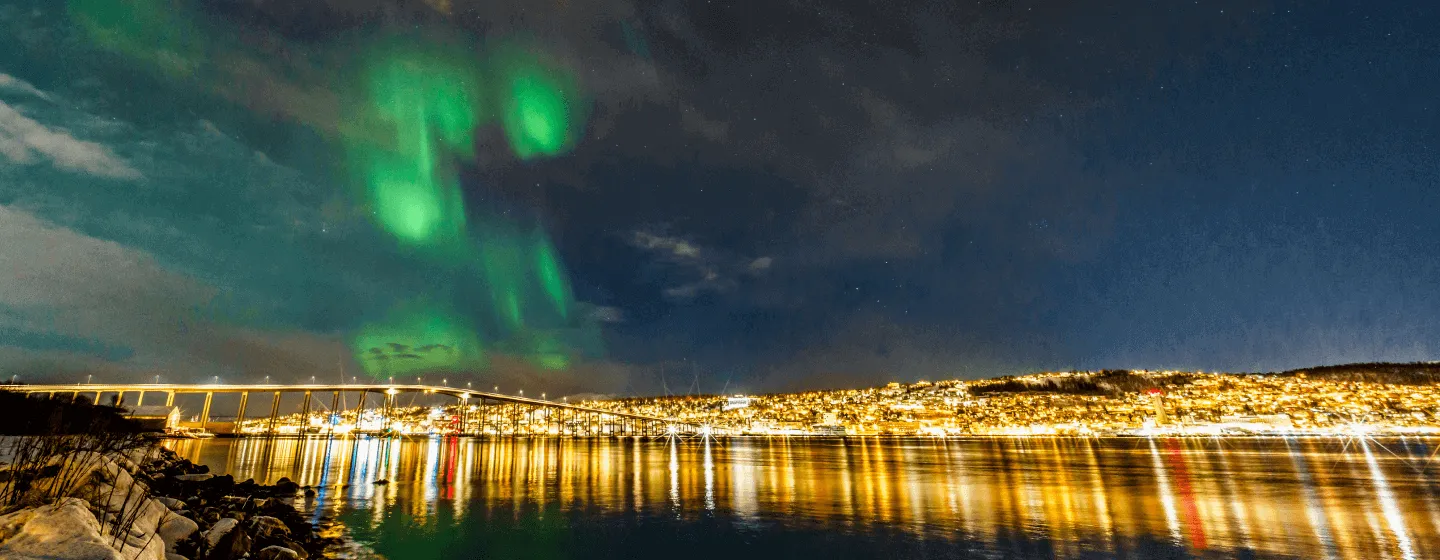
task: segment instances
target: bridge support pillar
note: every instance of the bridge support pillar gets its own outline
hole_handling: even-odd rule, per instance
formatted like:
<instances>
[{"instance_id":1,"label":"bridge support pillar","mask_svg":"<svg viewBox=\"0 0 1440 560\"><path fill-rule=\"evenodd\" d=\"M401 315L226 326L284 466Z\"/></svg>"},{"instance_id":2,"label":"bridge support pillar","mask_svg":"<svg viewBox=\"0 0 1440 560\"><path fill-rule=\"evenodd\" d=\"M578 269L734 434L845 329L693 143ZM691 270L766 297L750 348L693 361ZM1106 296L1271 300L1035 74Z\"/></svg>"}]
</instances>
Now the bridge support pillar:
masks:
<instances>
[{"instance_id":1,"label":"bridge support pillar","mask_svg":"<svg viewBox=\"0 0 1440 560\"><path fill-rule=\"evenodd\" d=\"M360 421L368 394L368 390L362 389L359 396L354 414L354 426L357 431L359 427Z\"/></svg>"},{"instance_id":2,"label":"bridge support pillar","mask_svg":"<svg viewBox=\"0 0 1440 560\"><path fill-rule=\"evenodd\" d=\"M335 420L339 415L340 400L342 392L339 389L333 392L332 402L329 411L329 416L324 420L327 427L327 435L332 434Z\"/></svg>"},{"instance_id":3,"label":"bridge support pillar","mask_svg":"<svg viewBox=\"0 0 1440 560\"><path fill-rule=\"evenodd\" d=\"M243 390L240 394L240 398L233 430L233 435L240 435L242 432L242 428L245 417L245 413L248 402L248 392Z\"/></svg>"},{"instance_id":4,"label":"bridge support pillar","mask_svg":"<svg viewBox=\"0 0 1440 560\"><path fill-rule=\"evenodd\" d=\"M468 395L465 395L460 398L460 420L459 435L464 435L468 433L469 418Z\"/></svg>"},{"instance_id":5,"label":"bridge support pillar","mask_svg":"<svg viewBox=\"0 0 1440 560\"><path fill-rule=\"evenodd\" d=\"M146 392L142 390L139 391L137 396L136 407L143 406L144 397ZM53 398L53 391L52 396Z\"/></svg>"},{"instance_id":6,"label":"bridge support pillar","mask_svg":"<svg viewBox=\"0 0 1440 560\"><path fill-rule=\"evenodd\" d=\"M206 392L201 414L199 427L201 430L205 430L209 421L209 414L213 397L213 392Z\"/></svg>"},{"instance_id":7,"label":"bridge support pillar","mask_svg":"<svg viewBox=\"0 0 1440 560\"><path fill-rule=\"evenodd\" d=\"M174 406L175 393L174 391L168 391L166 399L165 406Z\"/></svg>"},{"instance_id":8,"label":"bridge support pillar","mask_svg":"<svg viewBox=\"0 0 1440 560\"><path fill-rule=\"evenodd\" d=\"M125 391L122 390L117 393L115 404L118 407L123 406L124 402Z\"/></svg>"},{"instance_id":9,"label":"bridge support pillar","mask_svg":"<svg viewBox=\"0 0 1440 560\"><path fill-rule=\"evenodd\" d=\"M394 394L387 390L383 406L382 418L383 420L382 432L389 432L391 425L391 420L390 422L394 398ZM394 434L386 434L390 436Z\"/></svg>"},{"instance_id":10,"label":"bridge support pillar","mask_svg":"<svg viewBox=\"0 0 1440 560\"><path fill-rule=\"evenodd\" d=\"M309 418L312 393L307 390L304 394L302 409L302 413L300 419L300 435L304 435L309 425Z\"/></svg>"},{"instance_id":11,"label":"bridge support pillar","mask_svg":"<svg viewBox=\"0 0 1440 560\"><path fill-rule=\"evenodd\" d=\"M275 429L278 416L279 405L281 400L281 391L275 391L273 396L272 407L269 418L268 427L268 435L275 435Z\"/></svg>"}]
</instances>

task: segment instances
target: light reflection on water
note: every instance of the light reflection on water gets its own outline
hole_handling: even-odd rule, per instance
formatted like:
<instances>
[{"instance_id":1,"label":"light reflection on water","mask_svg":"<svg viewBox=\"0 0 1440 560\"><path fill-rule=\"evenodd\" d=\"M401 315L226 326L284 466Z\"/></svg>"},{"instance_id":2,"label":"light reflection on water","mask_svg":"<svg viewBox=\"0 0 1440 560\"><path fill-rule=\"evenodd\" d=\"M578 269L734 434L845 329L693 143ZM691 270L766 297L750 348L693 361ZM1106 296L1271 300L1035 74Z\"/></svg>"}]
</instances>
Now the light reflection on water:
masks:
<instances>
[{"instance_id":1,"label":"light reflection on water","mask_svg":"<svg viewBox=\"0 0 1440 560\"><path fill-rule=\"evenodd\" d=\"M736 439L715 441L421 438L398 440L255 439L174 441L167 444L183 455L239 478L272 482L283 476L318 489L314 511L347 523L355 537L391 559L516 557L559 558L731 558L735 555L858 557L1154 557L1419 558L1440 546L1440 509L1437 505L1432 440L1256 439L1112 439L1014 438L947 440L832 439Z\"/></svg>"}]
</instances>

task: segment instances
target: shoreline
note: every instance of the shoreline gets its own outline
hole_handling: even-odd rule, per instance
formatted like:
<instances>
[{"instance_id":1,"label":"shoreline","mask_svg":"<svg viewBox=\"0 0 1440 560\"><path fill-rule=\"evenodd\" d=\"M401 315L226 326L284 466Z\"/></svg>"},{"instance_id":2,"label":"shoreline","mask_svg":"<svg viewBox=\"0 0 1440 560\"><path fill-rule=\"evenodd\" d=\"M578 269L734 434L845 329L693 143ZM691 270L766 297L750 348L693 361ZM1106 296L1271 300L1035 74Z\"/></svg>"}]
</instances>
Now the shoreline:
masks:
<instances>
[{"instance_id":1,"label":"shoreline","mask_svg":"<svg viewBox=\"0 0 1440 560\"><path fill-rule=\"evenodd\" d=\"M0 557L15 558L138 560L301 560L366 556L361 546L346 538L343 526L325 518L312 525L306 512L295 506L296 498L314 498L315 490L283 478L270 485L256 483L253 479L237 482L231 474L213 474L207 466L195 464L153 440L119 449L84 448L85 436L78 437L79 446L57 454L25 452L45 443L18 438L9 442L8 462L0 464L0 512ZM48 436L54 441L68 436Z\"/></svg>"}]
</instances>

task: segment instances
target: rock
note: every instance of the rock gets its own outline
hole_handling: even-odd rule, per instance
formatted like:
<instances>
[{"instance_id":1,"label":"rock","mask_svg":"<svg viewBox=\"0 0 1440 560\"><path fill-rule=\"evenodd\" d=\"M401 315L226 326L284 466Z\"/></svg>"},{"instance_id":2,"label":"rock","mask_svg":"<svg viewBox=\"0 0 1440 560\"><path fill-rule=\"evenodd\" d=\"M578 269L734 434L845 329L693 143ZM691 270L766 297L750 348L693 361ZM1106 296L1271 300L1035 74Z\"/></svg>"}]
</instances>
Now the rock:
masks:
<instances>
[{"instance_id":1,"label":"rock","mask_svg":"<svg viewBox=\"0 0 1440 560\"><path fill-rule=\"evenodd\" d=\"M176 544L199 531L198 523L183 516L172 514L160 524L156 532L159 537L165 542L167 550L173 550Z\"/></svg>"},{"instance_id":2,"label":"rock","mask_svg":"<svg viewBox=\"0 0 1440 560\"><path fill-rule=\"evenodd\" d=\"M224 517L228 518L232 518L242 522L246 519L246 515L242 512L232 510L225 513Z\"/></svg>"},{"instance_id":3,"label":"rock","mask_svg":"<svg viewBox=\"0 0 1440 560\"><path fill-rule=\"evenodd\" d=\"M251 538L243 527L233 527L218 540L204 560L238 560L249 553L253 543Z\"/></svg>"},{"instance_id":4,"label":"rock","mask_svg":"<svg viewBox=\"0 0 1440 560\"><path fill-rule=\"evenodd\" d=\"M295 552L301 560L307 559L309 555L302 544L292 539L288 538L277 539L278 545L291 550Z\"/></svg>"},{"instance_id":5,"label":"rock","mask_svg":"<svg viewBox=\"0 0 1440 560\"><path fill-rule=\"evenodd\" d=\"M191 560L186 557L182 555L174 553L166 553L165 560Z\"/></svg>"},{"instance_id":6,"label":"rock","mask_svg":"<svg viewBox=\"0 0 1440 560\"><path fill-rule=\"evenodd\" d=\"M277 492L283 494L293 494L299 491L300 486L296 483L287 478L282 477L274 486Z\"/></svg>"},{"instance_id":7,"label":"rock","mask_svg":"<svg viewBox=\"0 0 1440 560\"><path fill-rule=\"evenodd\" d=\"M238 520L231 518L219 519L213 523L209 530L205 532L204 537L207 543L212 547L216 547L220 540L228 533L235 529L239 524Z\"/></svg>"},{"instance_id":8,"label":"rock","mask_svg":"<svg viewBox=\"0 0 1440 560\"><path fill-rule=\"evenodd\" d=\"M255 557L256 560L300 560L301 556L295 551L291 549L277 545L272 545L261 550Z\"/></svg>"},{"instance_id":9,"label":"rock","mask_svg":"<svg viewBox=\"0 0 1440 560\"><path fill-rule=\"evenodd\" d=\"M162 496L158 496L152 499L154 499L173 511L177 511L186 508L186 503L180 500Z\"/></svg>"},{"instance_id":10,"label":"rock","mask_svg":"<svg viewBox=\"0 0 1440 560\"><path fill-rule=\"evenodd\" d=\"M277 518L269 516L255 516L251 522L250 527L257 538L266 538L284 536L290 535L290 529L284 522Z\"/></svg>"},{"instance_id":11,"label":"rock","mask_svg":"<svg viewBox=\"0 0 1440 560\"><path fill-rule=\"evenodd\" d=\"M65 498L54 504L19 510L0 517L0 533L7 537L0 545L0 558L67 558L105 560L128 560L120 552L111 547L111 538L101 533L98 521L88 510L86 501L73 498ZM151 552L145 556L161 559L160 543L155 543L155 551L147 549L136 552Z\"/></svg>"},{"instance_id":12,"label":"rock","mask_svg":"<svg viewBox=\"0 0 1440 560\"><path fill-rule=\"evenodd\" d=\"M194 474L189 474L177 475L175 479L185 482L197 482L206 481L214 478L214 474L204 473L198 473Z\"/></svg>"}]
</instances>

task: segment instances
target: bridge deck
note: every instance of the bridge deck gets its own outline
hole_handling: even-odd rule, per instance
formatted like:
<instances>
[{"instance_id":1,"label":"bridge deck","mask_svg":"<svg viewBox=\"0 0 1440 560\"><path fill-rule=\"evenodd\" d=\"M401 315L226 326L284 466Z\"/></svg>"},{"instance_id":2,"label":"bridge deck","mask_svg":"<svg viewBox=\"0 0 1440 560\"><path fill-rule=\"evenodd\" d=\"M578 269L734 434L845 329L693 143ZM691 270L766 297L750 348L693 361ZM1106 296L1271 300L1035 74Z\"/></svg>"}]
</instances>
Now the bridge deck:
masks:
<instances>
[{"instance_id":1,"label":"bridge deck","mask_svg":"<svg viewBox=\"0 0 1440 560\"><path fill-rule=\"evenodd\" d=\"M0 390L31 394L42 393L69 393L84 394L153 392L175 394L206 394L296 392L302 393L363 392L380 394L419 393L448 395L462 400L476 399L554 408L639 420L674 423L676 419L596 409L560 402L446 386L410 384L45 384L41 385L0 385Z\"/></svg>"}]
</instances>

